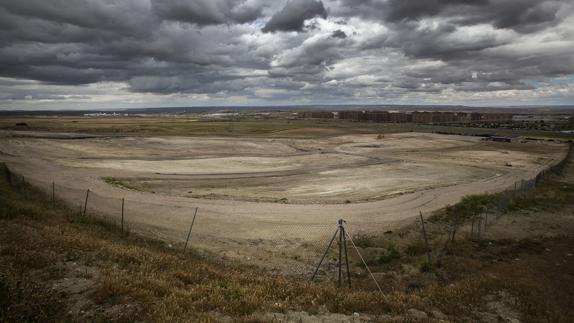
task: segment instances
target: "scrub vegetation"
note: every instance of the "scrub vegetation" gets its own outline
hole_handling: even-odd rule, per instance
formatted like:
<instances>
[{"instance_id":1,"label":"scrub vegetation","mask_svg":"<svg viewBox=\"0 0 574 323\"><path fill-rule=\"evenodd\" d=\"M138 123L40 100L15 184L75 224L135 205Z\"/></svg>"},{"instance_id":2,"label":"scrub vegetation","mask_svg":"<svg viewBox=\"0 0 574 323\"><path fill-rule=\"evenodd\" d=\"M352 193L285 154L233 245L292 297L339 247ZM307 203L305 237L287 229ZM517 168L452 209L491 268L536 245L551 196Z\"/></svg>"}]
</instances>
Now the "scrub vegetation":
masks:
<instances>
[{"instance_id":1,"label":"scrub vegetation","mask_svg":"<svg viewBox=\"0 0 574 323\"><path fill-rule=\"evenodd\" d=\"M116 186L124 189L135 190L139 190L138 188L128 183L127 181L113 177L104 177L103 180L108 184Z\"/></svg>"}]
</instances>

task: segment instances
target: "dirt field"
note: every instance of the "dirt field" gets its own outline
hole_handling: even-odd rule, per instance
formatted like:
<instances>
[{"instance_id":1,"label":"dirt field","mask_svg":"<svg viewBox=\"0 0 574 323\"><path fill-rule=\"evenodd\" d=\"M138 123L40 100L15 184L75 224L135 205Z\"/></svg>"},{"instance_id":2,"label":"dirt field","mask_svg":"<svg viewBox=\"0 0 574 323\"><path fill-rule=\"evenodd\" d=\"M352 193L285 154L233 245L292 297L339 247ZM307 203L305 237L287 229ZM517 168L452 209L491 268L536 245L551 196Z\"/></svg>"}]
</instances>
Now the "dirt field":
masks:
<instances>
[{"instance_id":1,"label":"dirt field","mask_svg":"<svg viewBox=\"0 0 574 323\"><path fill-rule=\"evenodd\" d=\"M200 209L194 229L193 244L210 246L210 250L232 257L258 258L260 254L243 250L244 245L269 246L270 252L287 252L299 245L291 243L314 239L325 240L331 235L338 218L346 218L352 231L383 231L411 221L421 211L425 214L456 202L464 195L504 190L520 179L531 178L545 167L561 159L567 149L565 145L545 142L511 143L483 142L477 137L414 133L386 134L382 138L374 134L305 138L141 137L115 137L44 133L2 132L0 136L0 159L31 181L49 189L52 181L56 183L58 197L78 205L83 203L86 188L91 190L89 209L118 216L122 197L126 198L126 215L133 229L145 231L177 241L185 239L194 206Z\"/></svg>"}]
</instances>

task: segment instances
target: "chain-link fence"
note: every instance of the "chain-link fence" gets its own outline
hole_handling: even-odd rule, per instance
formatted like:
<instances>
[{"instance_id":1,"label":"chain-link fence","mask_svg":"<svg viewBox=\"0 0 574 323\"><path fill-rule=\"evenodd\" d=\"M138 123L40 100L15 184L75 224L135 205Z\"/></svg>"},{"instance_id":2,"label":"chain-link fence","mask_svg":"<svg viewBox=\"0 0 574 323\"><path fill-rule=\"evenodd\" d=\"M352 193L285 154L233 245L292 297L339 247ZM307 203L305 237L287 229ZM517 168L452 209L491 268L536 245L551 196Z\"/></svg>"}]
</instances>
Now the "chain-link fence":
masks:
<instances>
[{"instance_id":1,"label":"chain-link fence","mask_svg":"<svg viewBox=\"0 0 574 323\"><path fill-rule=\"evenodd\" d=\"M448 224L446 230L449 231L450 240L453 241L457 232L465 224L467 224L470 239L482 238L489 226L494 225L499 218L512 209L516 202L523 200L528 198L530 193L537 188L542 180L549 174L561 175L572 154L572 145L569 145L566 153L562 159L556 164L548 166L543 169L530 179L517 181L513 185L502 191L495 194L491 194L482 200L481 210L474 210L470 216L462 217L454 215Z\"/></svg>"},{"instance_id":2,"label":"chain-link fence","mask_svg":"<svg viewBox=\"0 0 574 323\"><path fill-rule=\"evenodd\" d=\"M78 190L59 183L25 178L4 166L5 176L11 186L26 194L33 189L55 207L66 207L77 217L87 217L113 225L127 233L134 232L163 240L168 247L184 251L185 247L223 259L231 259L263 267L278 273L309 278L315 269L320 256L325 250L337 226L336 220L331 223L318 223L304 224L285 221L273 221L257 220L256 222L244 223L242 219L231 216L203 216L202 209L190 204L169 204L116 197L105 196L92 189ZM318 280L333 274L334 266L331 256L321 266ZM29 196L32 200L40 196Z\"/></svg>"}]
</instances>

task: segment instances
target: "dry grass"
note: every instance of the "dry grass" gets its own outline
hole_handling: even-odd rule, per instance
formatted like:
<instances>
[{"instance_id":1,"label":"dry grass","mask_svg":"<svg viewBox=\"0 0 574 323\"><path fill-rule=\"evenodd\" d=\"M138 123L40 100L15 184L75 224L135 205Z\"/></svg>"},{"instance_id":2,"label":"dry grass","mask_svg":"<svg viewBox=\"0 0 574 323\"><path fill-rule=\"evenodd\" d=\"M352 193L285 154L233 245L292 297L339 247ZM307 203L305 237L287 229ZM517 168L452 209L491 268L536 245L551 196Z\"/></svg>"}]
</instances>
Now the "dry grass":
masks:
<instances>
[{"instance_id":1,"label":"dry grass","mask_svg":"<svg viewBox=\"0 0 574 323\"><path fill-rule=\"evenodd\" d=\"M259 269L202 258L194 253L182 254L180 250L170 249L161 242L132 235L126 236L108 224L92 219L82 219L63 207L54 208L38 193L32 194L33 202L25 200L21 194L13 190L3 181L0 186L1 195L0 244L1 301L3 317L10 321L18 321L29 312L43 313L39 321L57 320L60 315L67 316L65 306L59 302L43 302L37 298L55 300L50 293L50 283L70 274L61 270L62 265L72 262L98 271L95 287L85 295L88 305L84 311L103 320L118 319L118 314L108 310L119 305L132 304L137 311L128 320L181 321L224 315L240 318L247 318L259 313L293 310L317 313L325 310L335 313L399 314L420 303L419 297L393 293L385 295L376 292L339 290L330 283L310 283L267 274ZM36 307L45 305L46 309L37 312ZM31 286L20 284L22 280L30 282ZM66 299L67 295L62 298L62 302L70 304ZM25 296L16 299L16 294ZM79 317L68 317L73 321Z\"/></svg>"},{"instance_id":2,"label":"dry grass","mask_svg":"<svg viewBox=\"0 0 574 323\"><path fill-rule=\"evenodd\" d=\"M381 236L357 236L357 240L385 293L379 293L361 268L353 268L353 290L337 289L332 282L313 283L269 274L258 268L210 259L191 252L184 254L160 241L123 233L110 223L92 218L82 218L62 205L53 206L40 192L29 190L29 200L16 188L10 187L2 177L0 181L0 321L179 321L220 320L225 317L248 322L267 321L262 314L301 311L313 314L329 312L351 314L355 312L370 315L372 319L406 321L408 309L415 308L429 313L430 321L437 320L430 312L439 310L455 321L487 321L499 317L513 317L525 322L570 322L574 314L571 306L574 302L574 261L566 255L574 253L574 237L566 236L549 239L503 240L478 240L461 239L447 249L440 262L430 267L426 264L425 250L419 229L415 226ZM429 225L433 250L444 246L444 238L436 225ZM75 282L87 288L78 291L79 286L66 287L66 282ZM562 208L572 207L571 203L563 203Z\"/></svg>"},{"instance_id":3,"label":"dry grass","mask_svg":"<svg viewBox=\"0 0 574 323\"><path fill-rule=\"evenodd\" d=\"M483 232L481 239L469 236L471 216L496 195L483 195L465 199L453 208L463 213L457 240L453 243L448 241L451 220L444 210L427 223L433 260L430 266L427 262L426 247L419 222L385 235L362 235L356 237L374 272L384 275L382 279L386 290L412 291L426 301L427 307L433 307L459 318L464 317L476 321L496 321L500 309L509 308L516 312L508 317L517 318L524 322L572 322L574 309L574 235L556 234L550 232L573 232L574 221L568 220L574 213L574 192L572 181L574 169L572 153L563 173L549 173L529 195L517 197L504 213L490 214L490 230L497 231L496 236ZM520 227L522 231L533 232L529 237L513 238L513 227ZM507 228L498 228L497 218L505 225L512 224ZM556 229L566 225L571 227ZM389 253L390 246L394 252Z\"/></svg>"}]
</instances>

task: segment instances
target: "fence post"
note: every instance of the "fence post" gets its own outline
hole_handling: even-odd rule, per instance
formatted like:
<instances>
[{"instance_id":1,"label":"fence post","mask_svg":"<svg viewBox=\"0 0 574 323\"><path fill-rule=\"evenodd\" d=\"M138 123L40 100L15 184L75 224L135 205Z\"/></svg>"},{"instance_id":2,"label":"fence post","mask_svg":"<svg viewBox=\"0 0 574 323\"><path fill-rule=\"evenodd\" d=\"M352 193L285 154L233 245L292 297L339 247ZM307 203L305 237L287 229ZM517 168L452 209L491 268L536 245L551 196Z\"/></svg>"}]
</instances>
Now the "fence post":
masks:
<instances>
[{"instance_id":1,"label":"fence post","mask_svg":"<svg viewBox=\"0 0 574 323\"><path fill-rule=\"evenodd\" d=\"M194 214L190 227L186 240L184 247L183 252L185 252L189 241L192 230L195 220L197 213L198 209L196 206L194 213Z\"/></svg>"},{"instance_id":2,"label":"fence post","mask_svg":"<svg viewBox=\"0 0 574 323\"><path fill-rule=\"evenodd\" d=\"M25 200L28 200L29 198L28 190L27 187L26 183L25 178L26 177L22 176L22 187L24 195Z\"/></svg>"},{"instance_id":3,"label":"fence post","mask_svg":"<svg viewBox=\"0 0 574 323\"><path fill-rule=\"evenodd\" d=\"M86 194L84 206L83 215L84 217L86 214L88 199L90 191L91 190L87 189Z\"/></svg>"},{"instance_id":4,"label":"fence post","mask_svg":"<svg viewBox=\"0 0 574 323\"><path fill-rule=\"evenodd\" d=\"M455 237L458 227L458 220L454 219L453 218L451 225L451 242L453 242L455 241Z\"/></svg>"},{"instance_id":5,"label":"fence post","mask_svg":"<svg viewBox=\"0 0 574 323\"><path fill-rule=\"evenodd\" d=\"M122 198L122 202L121 215L121 230L123 234L124 231L124 210L125 198Z\"/></svg>"},{"instance_id":6,"label":"fence post","mask_svg":"<svg viewBox=\"0 0 574 323\"><path fill-rule=\"evenodd\" d=\"M427 259L429 266L431 263L431 250L429 245L427 233L425 224L424 219L422 213L422 211L419 211L419 214L421 222L423 234L424 239L427 251Z\"/></svg>"}]
</instances>

